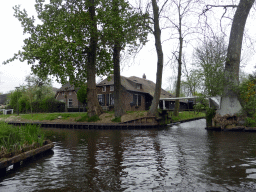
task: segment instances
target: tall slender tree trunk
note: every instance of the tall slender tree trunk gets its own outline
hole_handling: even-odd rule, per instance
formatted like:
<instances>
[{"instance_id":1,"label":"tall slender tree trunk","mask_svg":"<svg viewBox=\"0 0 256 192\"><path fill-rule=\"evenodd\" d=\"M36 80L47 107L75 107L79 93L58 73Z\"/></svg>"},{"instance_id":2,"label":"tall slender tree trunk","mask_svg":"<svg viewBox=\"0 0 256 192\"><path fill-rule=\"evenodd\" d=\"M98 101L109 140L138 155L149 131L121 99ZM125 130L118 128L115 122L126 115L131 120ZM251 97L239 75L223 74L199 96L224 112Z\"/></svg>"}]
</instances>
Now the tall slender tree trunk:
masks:
<instances>
[{"instance_id":1,"label":"tall slender tree trunk","mask_svg":"<svg viewBox=\"0 0 256 192\"><path fill-rule=\"evenodd\" d=\"M181 77L182 61L182 54L183 42L183 38L181 37L181 33L180 36L180 45L179 50L178 65L178 74L177 79L176 92L176 96L177 98L180 97L180 93L181 81ZM175 103L174 112L174 116L178 116L179 112L180 104L179 100L176 100Z\"/></svg>"},{"instance_id":2,"label":"tall slender tree trunk","mask_svg":"<svg viewBox=\"0 0 256 192\"><path fill-rule=\"evenodd\" d=\"M124 108L124 104L122 100L122 89L121 85L120 68L120 56L121 48L118 42L116 42L114 46L113 52L114 70L114 103L115 117L120 117L125 113Z\"/></svg>"},{"instance_id":3,"label":"tall slender tree trunk","mask_svg":"<svg viewBox=\"0 0 256 192\"><path fill-rule=\"evenodd\" d=\"M224 70L225 75L224 92L221 101L221 109L217 111L220 115L224 115L228 114L233 115L239 112L242 108L240 103L238 99L238 96L234 89L234 86L237 86L239 82L239 72L241 52L243 36L245 26L247 18L249 14L251 8L255 0L240 0L240 2L235 13L231 29L227 57L225 65L225 72Z\"/></svg>"},{"instance_id":4,"label":"tall slender tree trunk","mask_svg":"<svg viewBox=\"0 0 256 192\"><path fill-rule=\"evenodd\" d=\"M117 34L113 37L115 38L113 52L114 73L114 103L115 117L120 117L125 113L124 108L124 104L122 98L122 89L121 85L120 68L120 58L121 46L119 38L120 32L122 35L122 26L120 26L119 22L117 22L113 24ZM119 0L112 0L113 6L113 10L112 8L113 14L118 21L120 19Z\"/></svg>"},{"instance_id":5,"label":"tall slender tree trunk","mask_svg":"<svg viewBox=\"0 0 256 192\"><path fill-rule=\"evenodd\" d=\"M180 97L181 78L182 62L182 56L183 46L182 29L182 19L180 11L180 3L178 7L179 19L179 25L178 29L179 35L179 55L177 59L178 63L178 72L176 88L176 96L177 98ZM175 103L174 112L174 116L178 116L180 107L180 103L179 100L176 100Z\"/></svg>"},{"instance_id":6,"label":"tall slender tree trunk","mask_svg":"<svg viewBox=\"0 0 256 192\"><path fill-rule=\"evenodd\" d=\"M159 9L156 0L152 0L152 4L154 17L154 29L155 45L158 59L157 63L157 67L156 84L154 96L150 109L148 113L148 116L157 116L158 114L157 107L158 109L159 100L161 92L162 79L163 63L163 54L161 42L161 32L159 24Z\"/></svg>"},{"instance_id":7,"label":"tall slender tree trunk","mask_svg":"<svg viewBox=\"0 0 256 192\"><path fill-rule=\"evenodd\" d=\"M96 63L97 45L98 41L97 28L97 22L95 16L95 2L94 0L90 0L90 4L89 8L90 18L92 22L92 24L90 34L91 35L90 39L90 43L88 52L88 56L87 75L87 89L88 109L88 116L90 117L94 115L99 115L104 112L99 104L97 97L96 86L95 78L96 74Z\"/></svg>"}]
</instances>

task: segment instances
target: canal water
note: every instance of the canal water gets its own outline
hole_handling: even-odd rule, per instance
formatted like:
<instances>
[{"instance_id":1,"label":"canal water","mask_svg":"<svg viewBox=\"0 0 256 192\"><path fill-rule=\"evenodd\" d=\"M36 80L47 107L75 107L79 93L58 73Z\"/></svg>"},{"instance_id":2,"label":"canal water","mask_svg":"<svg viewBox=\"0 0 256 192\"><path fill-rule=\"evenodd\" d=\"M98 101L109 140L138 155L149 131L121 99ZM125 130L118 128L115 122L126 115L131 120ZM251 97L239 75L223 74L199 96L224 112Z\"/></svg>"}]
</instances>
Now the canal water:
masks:
<instances>
[{"instance_id":1,"label":"canal water","mask_svg":"<svg viewBox=\"0 0 256 192\"><path fill-rule=\"evenodd\" d=\"M214 132L205 130L205 120L196 120L198 121L189 122L159 130L79 130L57 129L44 129L48 138L55 142L55 147L52 151L26 162L19 168L15 171L11 171L4 177L0 178L0 192L22 191L66 191L139 191L222 191L256 191L256 133L238 132Z\"/></svg>"}]
</instances>

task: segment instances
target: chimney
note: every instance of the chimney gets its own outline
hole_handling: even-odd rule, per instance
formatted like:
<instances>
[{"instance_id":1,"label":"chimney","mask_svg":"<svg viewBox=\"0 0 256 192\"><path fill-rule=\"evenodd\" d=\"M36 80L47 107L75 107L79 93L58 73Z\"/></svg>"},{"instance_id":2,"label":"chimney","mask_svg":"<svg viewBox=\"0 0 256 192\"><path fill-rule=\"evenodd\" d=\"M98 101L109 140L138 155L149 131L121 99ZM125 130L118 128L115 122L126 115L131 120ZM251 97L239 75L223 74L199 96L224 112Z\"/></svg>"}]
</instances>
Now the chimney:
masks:
<instances>
[{"instance_id":1,"label":"chimney","mask_svg":"<svg viewBox=\"0 0 256 192\"><path fill-rule=\"evenodd\" d=\"M146 76L144 72L143 77L143 79L146 79Z\"/></svg>"}]
</instances>

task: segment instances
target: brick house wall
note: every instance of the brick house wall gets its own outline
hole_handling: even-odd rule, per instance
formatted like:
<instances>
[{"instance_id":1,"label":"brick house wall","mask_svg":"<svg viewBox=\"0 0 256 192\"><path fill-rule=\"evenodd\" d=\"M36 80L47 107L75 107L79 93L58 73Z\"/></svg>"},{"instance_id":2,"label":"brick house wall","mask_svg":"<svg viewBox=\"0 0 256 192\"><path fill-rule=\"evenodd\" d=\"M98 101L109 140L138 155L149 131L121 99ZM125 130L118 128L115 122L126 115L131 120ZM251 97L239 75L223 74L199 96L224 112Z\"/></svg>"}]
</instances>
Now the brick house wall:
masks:
<instances>
[{"instance_id":1,"label":"brick house wall","mask_svg":"<svg viewBox=\"0 0 256 192\"><path fill-rule=\"evenodd\" d=\"M125 110L126 111L138 111L145 110L145 95L142 93L140 93L128 91L126 89L122 87L122 101L124 102ZM113 87L111 88L112 85L108 85L104 86L97 86L97 95L101 106L109 106L112 111L114 106L112 105L110 95L114 96L114 91ZM137 101L136 104L132 105L130 104L134 102L135 99ZM135 97L134 99L134 95L136 95ZM107 101L108 100L110 101Z\"/></svg>"},{"instance_id":2,"label":"brick house wall","mask_svg":"<svg viewBox=\"0 0 256 192\"><path fill-rule=\"evenodd\" d=\"M77 98L77 94L75 90L72 91L58 92L56 98L58 100L63 102L67 104L67 108L77 108L81 106L82 106L80 102L79 102Z\"/></svg>"}]
</instances>

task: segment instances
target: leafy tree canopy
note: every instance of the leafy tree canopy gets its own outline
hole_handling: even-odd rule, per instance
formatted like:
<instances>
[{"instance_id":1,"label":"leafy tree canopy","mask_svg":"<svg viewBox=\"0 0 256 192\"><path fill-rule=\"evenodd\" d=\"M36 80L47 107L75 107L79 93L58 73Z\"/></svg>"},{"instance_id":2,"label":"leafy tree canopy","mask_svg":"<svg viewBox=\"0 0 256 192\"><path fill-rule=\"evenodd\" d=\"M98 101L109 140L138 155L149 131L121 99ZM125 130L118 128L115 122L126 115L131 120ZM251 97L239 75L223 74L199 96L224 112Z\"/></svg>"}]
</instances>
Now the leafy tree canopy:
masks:
<instances>
[{"instance_id":1,"label":"leafy tree canopy","mask_svg":"<svg viewBox=\"0 0 256 192\"><path fill-rule=\"evenodd\" d=\"M27 60L32 66L32 71L42 77L49 75L53 75L56 76L58 81L65 84L68 76L70 82L85 82L87 75L86 66L88 62L89 47L91 31L95 31L91 20L89 10L90 2L85 0L51 0L49 4L44 3L44 0L37 0L35 6L37 12L37 16L40 22L36 21L33 17L29 17L26 10L20 10L20 6L14 6L15 13L14 15L21 23L25 34L29 34L29 37L24 40L24 45L21 51L14 55L14 57L4 62L5 64L16 59L23 61ZM98 75L104 75L108 73L112 67L111 56L111 50L107 48L103 41L100 39L98 43L97 52L97 65L96 67ZM99 26L103 25L99 18L103 14L99 14L102 8L98 0L96 3L96 10L98 14L96 18ZM97 30L94 36L103 37L103 30Z\"/></svg>"}]
</instances>

